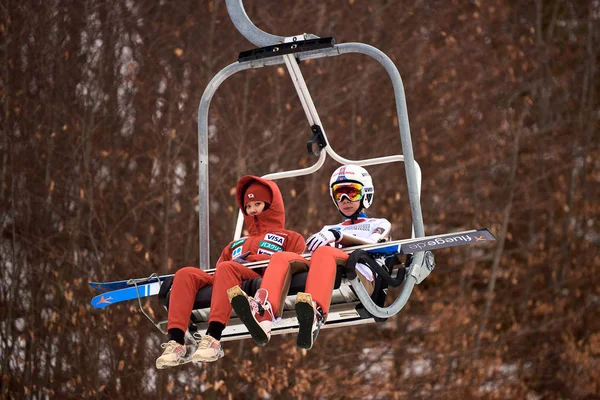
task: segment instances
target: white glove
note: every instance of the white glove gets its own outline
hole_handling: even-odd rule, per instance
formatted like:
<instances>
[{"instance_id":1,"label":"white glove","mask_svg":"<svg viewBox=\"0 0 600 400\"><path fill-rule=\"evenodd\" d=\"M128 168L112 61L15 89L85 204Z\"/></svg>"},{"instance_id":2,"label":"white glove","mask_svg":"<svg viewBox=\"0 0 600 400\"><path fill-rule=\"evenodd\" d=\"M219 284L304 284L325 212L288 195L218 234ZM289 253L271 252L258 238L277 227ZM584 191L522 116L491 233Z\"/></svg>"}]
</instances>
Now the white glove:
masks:
<instances>
[{"instance_id":1,"label":"white glove","mask_svg":"<svg viewBox=\"0 0 600 400\"><path fill-rule=\"evenodd\" d=\"M245 264L247 263L246 258L250 253L250 251L246 251L248 252L243 253L232 259L232 261L241 264Z\"/></svg>"},{"instance_id":2,"label":"white glove","mask_svg":"<svg viewBox=\"0 0 600 400\"><path fill-rule=\"evenodd\" d=\"M313 252L319 247L326 245L332 242L338 242L341 238L341 232L334 230L323 230L315 234L314 234L307 239L306 243L308 251Z\"/></svg>"}]
</instances>

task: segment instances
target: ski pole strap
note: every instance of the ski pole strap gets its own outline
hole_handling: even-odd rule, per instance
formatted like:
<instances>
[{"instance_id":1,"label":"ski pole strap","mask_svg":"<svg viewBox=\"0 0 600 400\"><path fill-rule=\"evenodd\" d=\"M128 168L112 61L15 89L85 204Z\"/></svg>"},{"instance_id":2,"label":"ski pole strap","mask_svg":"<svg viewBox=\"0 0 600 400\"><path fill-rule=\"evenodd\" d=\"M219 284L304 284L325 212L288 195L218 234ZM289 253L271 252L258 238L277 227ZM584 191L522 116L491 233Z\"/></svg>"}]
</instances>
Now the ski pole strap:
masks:
<instances>
[{"instance_id":1,"label":"ski pole strap","mask_svg":"<svg viewBox=\"0 0 600 400\"><path fill-rule=\"evenodd\" d=\"M163 330L161 325L160 322L157 322L145 311L141 301L141 297L139 289L138 282L134 280L133 283L134 284L136 289L138 302L139 304L140 310L144 315L148 319L152 322L153 325L164 334L168 333L164 330ZM150 279L154 278L160 281L159 279L159 275L156 273L152 273L148 279Z\"/></svg>"}]
</instances>

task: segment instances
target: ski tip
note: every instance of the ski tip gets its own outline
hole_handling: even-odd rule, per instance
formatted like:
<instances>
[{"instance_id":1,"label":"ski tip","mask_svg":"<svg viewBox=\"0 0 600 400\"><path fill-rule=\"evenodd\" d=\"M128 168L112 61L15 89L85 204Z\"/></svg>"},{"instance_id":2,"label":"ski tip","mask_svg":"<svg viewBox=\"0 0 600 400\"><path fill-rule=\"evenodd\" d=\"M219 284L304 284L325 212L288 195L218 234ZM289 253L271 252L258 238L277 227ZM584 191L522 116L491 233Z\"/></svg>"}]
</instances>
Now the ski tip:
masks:
<instances>
[{"instance_id":1,"label":"ski tip","mask_svg":"<svg viewBox=\"0 0 600 400\"><path fill-rule=\"evenodd\" d=\"M112 304L113 304L113 297L108 295L101 295L93 298L91 302L91 305L96 308L104 308Z\"/></svg>"},{"instance_id":2,"label":"ski tip","mask_svg":"<svg viewBox=\"0 0 600 400\"><path fill-rule=\"evenodd\" d=\"M89 282L90 287L97 291L97 292L104 293L108 291L110 290L108 289L103 287L102 284L103 283L95 282Z\"/></svg>"},{"instance_id":3,"label":"ski tip","mask_svg":"<svg viewBox=\"0 0 600 400\"><path fill-rule=\"evenodd\" d=\"M479 241L495 241L496 237L490 232L488 228L480 228L476 230L476 233L484 236L475 236L475 238Z\"/></svg>"}]
</instances>

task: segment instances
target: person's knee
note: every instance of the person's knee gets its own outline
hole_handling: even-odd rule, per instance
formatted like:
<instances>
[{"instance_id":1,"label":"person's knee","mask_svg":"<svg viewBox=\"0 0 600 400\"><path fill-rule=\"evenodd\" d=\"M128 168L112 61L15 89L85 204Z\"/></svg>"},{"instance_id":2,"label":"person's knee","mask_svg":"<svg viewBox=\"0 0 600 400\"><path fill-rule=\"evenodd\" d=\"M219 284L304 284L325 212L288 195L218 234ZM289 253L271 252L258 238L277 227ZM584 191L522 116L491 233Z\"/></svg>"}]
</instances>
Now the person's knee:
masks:
<instances>
[{"instance_id":1,"label":"person's knee","mask_svg":"<svg viewBox=\"0 0 600 400\"><path fill-rule=\"evenodd\" d=\"M319 258L330 258L334 257L333 252L335 249L329 246L322 246L317 248L314 252L312 256L312 259Z\"/></svg>"},{"instance_id":2,"label":"person's knee","mask_svg":"<svg viewBox=\"0 0 600 400\"><path fill-rule=\"evenodd\" d=\"M212 285L213 281L213 276L209 274L203 270L199 270L199 275L198 275L201 280L206 283Z\"/></svg>"},{"instance_id":3,"label":"person's knee","mask_svg":"<svg viewBox=\"0 0 600 400\"><path fill-rule=\"evenodd\" d=\"M185 278L195 274L199 271L199 269L195 267L188 266L183 268L182 268L175 272L174 279Z\"/></svg>"},{"instance_id":4,"label":"person's knee","mask_svg":"<svg viewBox=\"0 0 600 400\"><path fill-rule=\"evenodd\" d=\"M223 274L227 275L234 274L239 274L239 273L236 266L234 262L230 261L226 261L217 265L215 270L214 277L215 278L219 275Z\"/></svg>"},{"instance_id":5,"label":"person's knee","mask_svg":"<svg viewBox=\"0 0 600 400\"><path fill-rule=\"evenodd\" d=\"M177 283L179 285L186 284L192 286L196 286L200 288L206 285L212 285L213 281L213 277L209 274L202 270L196 267L185 267L180 269L175 273L173 283Z\"/></svg>"},{"instance_id":6,"label":"person's knee","mask_svg":"<svg viewBox=\"0 0 600 400\"><path fill-rule=\"evenodd\" d=\"M298 259L299 255L295 253L287 252L275 252L271 257L272 260L275 260L289 262L289 261Z\"/></svg>"},{"instance_id":7,"label":"person's knee","mask_svg":"<svg viewBox=\"0 0 600 400\"><path fill-rule=\"evenodd\" d=\"M281 265L287 266L291 260L291 258L289 254L284 252L277 252L271 256L271 260L270 260L269 264L275 266L283 266Z\"/></svg>"},{"instance_id":8,"label":"person's knee","mask_svg":"<svg viewBox=\"0 0 600 400\"><path fill-rule=\"evenodd\" d=\"M274 271L286 271L290 270L294 273L308 270L308 264L306 260L300 257L294 253L275 253L271 258L271 260L267 269L267 274L269 270Z\"/></svg>"}]
</instances>

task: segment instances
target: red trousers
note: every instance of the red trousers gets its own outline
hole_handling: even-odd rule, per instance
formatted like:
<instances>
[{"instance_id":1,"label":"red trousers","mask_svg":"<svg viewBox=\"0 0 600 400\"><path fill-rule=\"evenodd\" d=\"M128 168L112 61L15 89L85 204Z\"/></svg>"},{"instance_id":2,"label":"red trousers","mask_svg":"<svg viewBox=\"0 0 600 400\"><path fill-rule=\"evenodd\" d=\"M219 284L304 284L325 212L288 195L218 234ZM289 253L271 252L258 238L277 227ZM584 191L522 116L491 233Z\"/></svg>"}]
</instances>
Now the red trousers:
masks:
<instances>
[{"instance_id":1,"label":"red trousers","mask_svg":"<svg viewBox=\"0 0 600 400\"><path fill-rule=\"evenodd\" d=\"M176 271L171 292L168 316L168 329L177 328L185 332L188 326L193 306L198 290L207 285L213 285L209 322L215 321L227 325L232 311L226 290L237 285L241 286L243 280L260 277L259 274L241 264L231 261L226 261L217 265L214 277L197 267L186 267Z\"/></svg>"},{"instance_id":2,"label":"red trousers","mask_svg":"<svg viewBox=\"0 0 600 400\"><path fill-rule=\"evenodd\" d=\"M322 308L324 315L328 313L333 289L335 282L337 265L344 265L349 256L339 249L329 246L321 246L313 253L310 263L298 254L286 252L277 253L273 255L262 280L261 287L267 289L274 314L280 316L283 312L283 307L289 288L292 275L297 272L304 271L308 268L308 275L305 287L305 292L310 293L313 299Z\"/></svg>"},{"instance_id":3,"label":"red trousers","mask_svg":"<svg viewBox=\"0 0 600 400\"><path fill-rule=\"evenodd\" d=\"M310 267L305 287L305 292L311 294L312 298L321 308L325 317L327 316L329 310L333 289L335 282L337 265L345 265L349 255L337 248L329 246L320 246L313 254L311 260Z\"/></svg>"},{"instance_id":4,"label":"red trousers","mask_svg":"<svg viewBox=\"0 0 600 400\"><path fill-rule=\"evenodd\" d=\"M261 284L261 288L265 288L268 292L268 299L271 304L272 310L274 315L281 317L286 296L287 296L291 282L291 278L294 273L308 270L309 266L308 261L298 254L290 252L277 252L271 258L264 274Z\"/></svg>"},{"instance_id":5,"label":"red trousers","mask_svg":"<svg viewBox=\"0 0 600 400\"><path fill-rule=\"evenodd\" d=\"M322 309L324 314L328 314L336 273L337 265L344 265L349 255L336 248L329 246L321 246L313 254L310 263L298 254L289 252L278 252L272 256L260 286L268 291L273 313L278 316L282 315L285 301L291 281L291 277L294 273L308 270L305 292L311 294L313 299ZM261 277L258 273L238 263L231 261L219 263L213 277L197 267L185 267L176 272L171 293L168 317L168 329L177 328L186 331L188 326L195 298L198 290L207 285L213 285L209 322L215 321L226 325L229 320L232 310L227 294L228 289L237 285L241 286L242 281L254 278ZM365 286L368 282L359 273L359 277Z\"/></svg>"}]
</instances>

